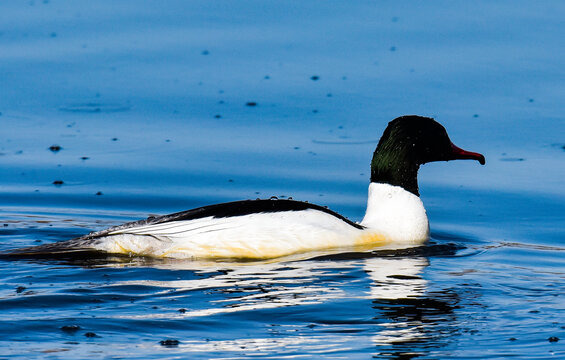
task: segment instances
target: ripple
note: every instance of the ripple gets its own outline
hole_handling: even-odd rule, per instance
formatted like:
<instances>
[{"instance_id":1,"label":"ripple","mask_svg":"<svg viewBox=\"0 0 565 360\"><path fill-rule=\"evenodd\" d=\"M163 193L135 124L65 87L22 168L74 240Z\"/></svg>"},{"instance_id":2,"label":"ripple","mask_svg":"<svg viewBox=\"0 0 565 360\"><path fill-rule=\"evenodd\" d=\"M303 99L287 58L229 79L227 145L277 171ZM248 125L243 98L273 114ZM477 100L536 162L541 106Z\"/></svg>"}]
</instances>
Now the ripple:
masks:
<instances>
[{"instance_id":1,"label":"ripple","mask_svg":"<svg viewBox=\"0 0 565 360\"><path fill-rule=\"evenodd\" d=\"M78 104L73 104L60 107L59 110L64 112L79 113L109 113L126 112L131 110L131 106L127 105L115 104L91 103L80 103Z\"/></svg>"}]
</instances>

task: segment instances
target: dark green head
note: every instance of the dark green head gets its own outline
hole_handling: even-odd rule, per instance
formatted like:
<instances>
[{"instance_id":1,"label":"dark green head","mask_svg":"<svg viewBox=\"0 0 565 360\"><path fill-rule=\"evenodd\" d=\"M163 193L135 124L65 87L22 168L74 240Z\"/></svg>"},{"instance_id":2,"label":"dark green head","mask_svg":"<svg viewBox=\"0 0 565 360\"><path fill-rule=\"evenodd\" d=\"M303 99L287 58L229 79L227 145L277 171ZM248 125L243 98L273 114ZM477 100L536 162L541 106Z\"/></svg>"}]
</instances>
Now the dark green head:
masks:
<instances>
[{"instance_id":1,"label":"dark green head","mask_svg":"<svg viewBox=\"0 0 565 360\"><path fill-rule=\"evenodd\" d=\"M373 155L371 166L371 182L386 183L393 185L400 186L418 196L417 172L420 165L435 161L446 161L460 159L474 159L484 165L485 159L483 155L476 153L464 151L453 144L443 126L431 118L410 115L397 118L389 123L382 136Z\"/></svg>"}]
</instances>

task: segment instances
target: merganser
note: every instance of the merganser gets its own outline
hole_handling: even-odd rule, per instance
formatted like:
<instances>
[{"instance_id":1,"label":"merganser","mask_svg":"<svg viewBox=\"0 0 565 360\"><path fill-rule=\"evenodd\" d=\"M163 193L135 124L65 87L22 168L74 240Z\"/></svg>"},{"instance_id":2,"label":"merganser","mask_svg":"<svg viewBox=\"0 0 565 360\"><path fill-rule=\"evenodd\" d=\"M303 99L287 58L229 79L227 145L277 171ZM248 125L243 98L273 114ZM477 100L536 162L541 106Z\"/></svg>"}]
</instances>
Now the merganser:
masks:
<instances>
[{"instance_id":1,"label":"merganser","mask_svg":"<svg viewBox=\"0 0 565 360\"><path fill-rule=\"evenodd\" d=\"M66 241L17 250L13 254L27 256L57 254L71 254L78 251L100 251L111 254L123 254L154 257L200 259L261 260L319 251L366 250L389 245L400 247L420 245L429 239L429 224L424 206L419 196L417 173L420 165L430 162L460 159L473 159L484 165L486 160L482 154L462 150L451 142L444 127L431 118L411 115L397 118L388 124L374 152L371 163L371 173L366 214L360 223L355 223L324 207L300 201L271 199L265 200L245 200L212 205L124 224Z\"/></svg>"}]
</instances>

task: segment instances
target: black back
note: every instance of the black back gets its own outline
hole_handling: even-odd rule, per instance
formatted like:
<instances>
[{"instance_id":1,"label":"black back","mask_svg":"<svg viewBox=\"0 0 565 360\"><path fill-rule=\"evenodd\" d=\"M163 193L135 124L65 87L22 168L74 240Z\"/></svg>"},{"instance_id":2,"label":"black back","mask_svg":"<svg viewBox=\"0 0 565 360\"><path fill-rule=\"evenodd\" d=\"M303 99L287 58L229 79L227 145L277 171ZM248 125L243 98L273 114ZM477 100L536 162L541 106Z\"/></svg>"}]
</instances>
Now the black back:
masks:
<instances>
[{"instance_id":1,"label":"black back","mask_svg":"<svg viewBox=\"0 0 565 360\"><path fill-rule=\"evenodd\" d=\"M128 223L85 235L78 239L91 239L105 236L112 232L141 226L161 224L166 222L191 220L208 217L220 218L233 217L261 213L292 211L299 211L309 209L325 212L341 220L358 229L363 229L363 226L353 222L339 214L321 206L304 202L291 200L261 199L255 200L245 200L218 204L210 205L172 214L155 217L150 217L146 219Z\"/></svg>"}]
</instances>

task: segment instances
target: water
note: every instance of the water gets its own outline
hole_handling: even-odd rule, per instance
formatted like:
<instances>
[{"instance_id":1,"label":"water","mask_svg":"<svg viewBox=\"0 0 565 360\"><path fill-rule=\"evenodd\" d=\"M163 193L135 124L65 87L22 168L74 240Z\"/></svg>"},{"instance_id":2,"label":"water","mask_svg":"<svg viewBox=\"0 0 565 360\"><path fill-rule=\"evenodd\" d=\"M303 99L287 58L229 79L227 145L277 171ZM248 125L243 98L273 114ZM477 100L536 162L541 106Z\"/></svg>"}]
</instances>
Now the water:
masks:
<instances>
[{"instance_id":1,"label":"water","mask_svg":"<svg viewBox=\"0 0 565 360\"><path fill-rule=\"evenodd\" d=\"M565 48L562 35L565 6L556 2L322 2L209 1L205 2L67 2L63 1L9 1L0 4L0 224L0 251L67 239L122 222L218 202L275 195L324 204L356 221L364 215L369 161L379 136L390 119L410 113L437 117L458 146L485 154L487 166L465 161L424 165L420 172L420 190L431 222L432 240L428 246L405 252L352 253L294 261L262 263L231 263L164 261L136 258L0 261L0 358L217 358L548 359L565 358L565 227L565 124L563 113Z\"/></svg>"}]
</instances>

